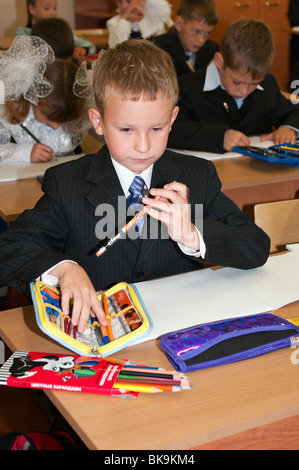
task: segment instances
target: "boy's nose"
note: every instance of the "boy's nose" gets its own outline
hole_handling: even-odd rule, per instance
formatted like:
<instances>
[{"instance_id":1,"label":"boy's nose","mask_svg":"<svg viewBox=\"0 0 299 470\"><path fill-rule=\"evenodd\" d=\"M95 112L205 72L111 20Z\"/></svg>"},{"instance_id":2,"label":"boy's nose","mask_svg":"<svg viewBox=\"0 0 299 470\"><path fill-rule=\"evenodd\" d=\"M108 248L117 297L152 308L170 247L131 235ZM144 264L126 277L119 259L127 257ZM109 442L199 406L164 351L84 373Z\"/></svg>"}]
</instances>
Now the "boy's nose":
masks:
<instances>
[{"instance_id":1,"label":"boy's nose","mask_svg":"<svg viewBox=\"0 0 299 470\"><path fill-rule=\"evenodd\" d=\"M134 145L135 150L141 153L146 153L150 148L150 140L148 135L140 135L136 138L135 143L135 147Z\"/></svg>"},{"instance_id":2,"label":"boy's nose","mask_svg":"<svg viewBox=\"0 0 299 470\"><path fill-rule=\"evenodd\" d=\"M246 84L242 84L240 88L241 96L244 97L248 95L250 91L250 85Z\"/></svg>"}]
</instances>

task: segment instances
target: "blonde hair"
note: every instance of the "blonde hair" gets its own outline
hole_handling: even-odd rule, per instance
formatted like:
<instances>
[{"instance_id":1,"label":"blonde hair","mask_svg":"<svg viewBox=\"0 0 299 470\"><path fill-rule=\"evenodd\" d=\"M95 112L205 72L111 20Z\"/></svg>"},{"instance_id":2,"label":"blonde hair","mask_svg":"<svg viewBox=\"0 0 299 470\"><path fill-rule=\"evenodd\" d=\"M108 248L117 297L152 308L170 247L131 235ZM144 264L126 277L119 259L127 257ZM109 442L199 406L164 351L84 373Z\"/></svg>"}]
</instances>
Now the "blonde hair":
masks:
<instances>
[{"instance_id":1,"label":"blonde hair","mask_svg":"<svg viewBox=\"0 0 299 470\"><path fill-rule=\"evenodd\" d=\"M269 72L271 68L275 51L274 40L271 31L263 21L252 19L239 19L231 24L226 31L220 45L220 49L224 62L224 66L236 71L244 70L251 75L253 79L258 79L263 78L265 74Z\"/></svg>"},{"instance_id":2,"label":"blonde hair","mask_svg":"<svg viewBox=\"0 0 299 470\"><path fill-rule=\"evenodd\" d=\"M134 101L138 101L142 95L145 100L154 101L160 96L172 99L175 106L178 99L178 85L176 73L171 58L167 53L150 42L142 39L130 39L116 45L116 47L106 51L101 55L94 69L94 89L96 106L103 117L105 110L105 105L107 93L112 90L126 99Z\"/></svg>"}]
</instances>

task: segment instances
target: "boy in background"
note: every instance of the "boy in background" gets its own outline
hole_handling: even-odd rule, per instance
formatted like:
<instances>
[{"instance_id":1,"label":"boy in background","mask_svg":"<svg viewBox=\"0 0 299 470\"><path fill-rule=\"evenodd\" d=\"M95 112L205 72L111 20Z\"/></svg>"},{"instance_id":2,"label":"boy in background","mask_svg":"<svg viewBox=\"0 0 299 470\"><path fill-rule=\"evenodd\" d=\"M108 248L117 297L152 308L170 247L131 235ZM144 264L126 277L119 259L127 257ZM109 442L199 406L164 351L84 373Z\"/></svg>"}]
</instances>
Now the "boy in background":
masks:
<instances>
[{"instance_id":1,"label":"boy in background","mask_svg":"<svg viewBox=\"0 0 299 470\"><path fill-rule=\"evenodd\" d=\"M213 58L215 53L219 50L218 43L208 38L218 21L218 14L213 0L182 0L179 7L177 14L174 20L174 25L167 33L154 38L155 44L170 54L172 59L178 76L185 73L206 67Z\"/></svg>"},{"instance_id":2,"label":"boy in background","mask_svg":"<svg viewBox=\"0 0 299 470\"><path fill-rule=\"evenodd\" d=\"M27 293L30 283L41 276L43 282L60 285L64 313L69 313L69 301L73 299L72 322L82 333L90 315L96 316L103 325L108 324L95 291L106 288L118 282L136 282L201 269L205 263L248 269L260 266L266 262L269 252L269 237L221 191L221 184L212 162L194 157L180 155L165 149L169 132L177 114L178 85L175 70L169 55L148 41L139 39L125 41L101 55L94 71L94 88L97 108L90 108L90 118L97 134L104 135L106 143L98 153L49 169L45 174L42 187L44 194L33 209L25 211L0 237L0 282ZM125 199L132 192L132 183L141 178L153 197L143 197L142 201L146 212L142 234L133 229L98 258L94 252L107 235L103 229L107 225L117 233L125 225L129 202ZM163 238L158 230L153 237L152 223L156 229L166 228ZM196 210L202 208L203 213Z\"/></svg>"},{"instance_id":3,"label":"boy in background","mask_svg":"<svg viewBox=\"0 0 299 470\"><path fill-rule=\"evenodd\" d=\"M226 151L231 151L234 146L241 145L250 145L249 136L266 134L261 140L272 140L276 145L296 140L299 124L299 108L283 96L274 77L269 73L272 65L274 54L274 40L270 30L261 20L247 19L241 19L232 23L228 28L220 44L220 51L216 53L213 61L204 69L191 74L186 74L180 77L180 98L179 103L180 111L176 122L170 135L168 146L174 148L205 151L219 153Z\"/></svg>"},{"instance_id":4,"label":"boy in background","mask_svg":"<svg viewBox=\"0 0 299 470\"><path fill-rule=\"evenodd\" d=\"M27 10L28 19L26 27L18 27L16 30L16 36L30 36L31 34L33 25L38 21L42 20L46 18L57 18L58 4L58 0L26 0ZM88 55L95 54L96 50L95 46L90 42L78 37L73 34L74 44L74 56L78 58L83 57L87 54Z\"/></svg>"},{"instance_id":5,"label":"boy in background","mask_svg":"<svg viewBox=\"0 0 299 470\"><path fill-rule=\"evenodd\" d=\"M134 38L143 39L150 39L165 32L167 27L173 26L173 22L171 18L171 8L168 0L116 0L117 8L117 15L109 19L106 23L108 31L108 44L111 49L117 44L125 40Z\"/></svg>"}]
</instances>

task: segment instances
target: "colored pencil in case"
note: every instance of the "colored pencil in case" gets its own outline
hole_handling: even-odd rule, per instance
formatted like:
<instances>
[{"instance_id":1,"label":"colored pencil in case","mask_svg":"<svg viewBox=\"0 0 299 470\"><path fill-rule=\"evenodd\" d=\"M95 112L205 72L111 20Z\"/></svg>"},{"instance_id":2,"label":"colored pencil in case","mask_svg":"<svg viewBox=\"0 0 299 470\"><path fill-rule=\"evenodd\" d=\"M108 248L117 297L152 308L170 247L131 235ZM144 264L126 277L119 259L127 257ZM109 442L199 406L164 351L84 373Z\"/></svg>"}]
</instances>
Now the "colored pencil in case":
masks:
<instances>
[{"instance_id":1,"label":"colored pencil in case","mask_svg":"<svg viewBox=\"0 0 299 470\"><path fill-rule=\"evenodd\" d=\"M103 341L104 344L108 344L110 342L106 326L102 325L100 325L101 333L102 333Z\"/></svg>"},{"instance_id":2,"label":"colored pencil in case","mask_svg":"<svg viewBox=\"0 0 299 470\"><path fill-rule=\"evenodd\" d=\"M151 378L144 376L140 376L136 377L136 376L125 375L121 374L121 380L123 380L133 382L139 381L140 382L152 383L168 385L180 385L182 382L182 380L171 380L155 378Z\"/></svg>"},{"instance_id":3,"label":"colored pencil in case","mask_svg":"<svg viewBox=\"0 0 299 470\"><path fill-rule=\"evenodd\" d=\"M102 298L103 306L107 321L108 321L107 330L109 341L111 341L113 340L113 336L111 324L111 318L109 312L108 304L107 300L107 296L104 294L103 293Z\"/></svg>"},{"instance_id":4,"label":"colored pencil in case","mask_svg":"<svg viewBox=\"0 0 299 470\"><path fill-rule=\"evenodd\" d=\"M124 367L120 373L124 373L128 374L129 371L130 375L134 375L138 376L146 375L150 377L157 377L170 379L179 378L185 378L187 377L182 374L174 371L161 371L157 370L153 371L146 370L145 374L145 369L139 368L141 369L131 369L127 367Z\"/></svg>"},{"instance_id":5,"label":"colored pencil in case","mask_svg":"<svg viewBox=\"0 0 299 470\"><path fill-rule=\"evenodd\" d=\"M133 384L124 384L118 385L116 381L113 386L113 388L116 388L121 390L125 390L133 392L153 393L161 393L164 391L160 389L155 387L143 385Z\"/></svg>"},{"instance_id":6,"label":"colored pencil in case","mask_svg":"<svg viewBox=\"0 0 299 470\"><path fill-rule=\"evenodd\" d=\"M123 388L127 390L134 391L138 391L137 389L137 388L141 389L139 391L145 391L148 389L155 389L163 391L173 392L177 392L182 390L182 388L178 386L160 385L149 385L149 386L142 384L134 384L126 382L122 382L116 381L115 383L118 389L119 388Z\"/></svg>"}]
</instances>

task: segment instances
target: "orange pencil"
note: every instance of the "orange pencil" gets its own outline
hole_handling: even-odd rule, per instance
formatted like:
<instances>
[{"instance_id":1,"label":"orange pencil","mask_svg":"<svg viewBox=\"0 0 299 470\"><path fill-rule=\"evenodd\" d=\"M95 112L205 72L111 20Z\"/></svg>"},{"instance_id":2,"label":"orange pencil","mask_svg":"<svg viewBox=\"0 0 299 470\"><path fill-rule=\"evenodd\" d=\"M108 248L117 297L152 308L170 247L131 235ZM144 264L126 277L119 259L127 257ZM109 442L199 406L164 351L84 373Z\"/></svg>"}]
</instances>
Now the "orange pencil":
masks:
<instances>
[{"instance_id":1,"label":"orange pencil","mask_svg":"<svg viewBox=\"0 0 299 470\"><path fill-rule=\"evenodd\" d=\"M113 340L113 336L111 324L111 318L109 312L107 298L105 294L103 294L102 297L103 304L104 310L106 316L107 322L108 320L107 330L109 341L111 341Z\"/></svg>"},{"instance_id":2,"label":"orange pencil","mask_svg":"<svg viewBox=\"0 0 299 470\"><path fill-rule=\"evenodd\" d=\"M107 251L108 247L114 244L120 238L123 233L125 233L132 227L136 224L139 219L145 215L145 209L143 208L142 210L125 225L117 235L109 240L104 247L100 248L96 253L96 256L100 257L101 255ZM162 197L158 196L157 196L153 199L158 200Z\"/></svg>"}]
</instances>

